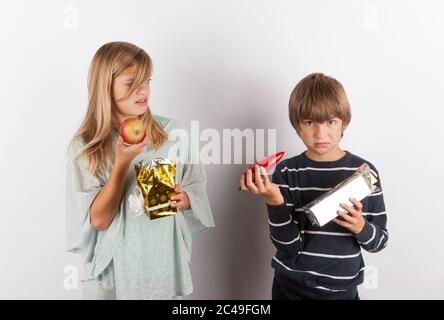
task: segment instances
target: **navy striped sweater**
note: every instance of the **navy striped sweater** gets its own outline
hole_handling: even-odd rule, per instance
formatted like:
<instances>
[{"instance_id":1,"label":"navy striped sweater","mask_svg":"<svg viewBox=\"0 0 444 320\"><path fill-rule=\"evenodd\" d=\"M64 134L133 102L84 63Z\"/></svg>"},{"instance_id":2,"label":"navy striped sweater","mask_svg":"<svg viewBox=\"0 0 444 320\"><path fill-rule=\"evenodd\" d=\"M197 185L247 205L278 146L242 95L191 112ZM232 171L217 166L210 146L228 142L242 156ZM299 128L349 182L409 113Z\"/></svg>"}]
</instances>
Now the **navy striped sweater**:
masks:
<instances>
[{"instance_id":1,"label":"navy striped sweater","mask_svg":"<svg viewBox=\"0 0 444 320\"><path fill-rule=\"evenodd\" d=\"M340 159L336 161L324 162L315 161L308 158L304 152L298 156L282 161L276 168L271 180L278 185L285 201L283 205L275 206L267 205L269 217L270 237L277 250L272 260L276 280L286 283L296 294L301 293L311 298L325 297L327 295L336 296L356 289L357 285L363 283L364 265L361 248L369 252L378 252L386 246L388 238L386 223L387 219L380 180L377 170L370 162L348 152ZM308 218L301 208L351 175L364 161L368 164L378 181L377 185L381 191L372 194L361 201L363 205L362 211L366 222L362 231L359 235L354 235L344 228L331 221L322 227L312 225Z\"/></svg>"}]
</instances>

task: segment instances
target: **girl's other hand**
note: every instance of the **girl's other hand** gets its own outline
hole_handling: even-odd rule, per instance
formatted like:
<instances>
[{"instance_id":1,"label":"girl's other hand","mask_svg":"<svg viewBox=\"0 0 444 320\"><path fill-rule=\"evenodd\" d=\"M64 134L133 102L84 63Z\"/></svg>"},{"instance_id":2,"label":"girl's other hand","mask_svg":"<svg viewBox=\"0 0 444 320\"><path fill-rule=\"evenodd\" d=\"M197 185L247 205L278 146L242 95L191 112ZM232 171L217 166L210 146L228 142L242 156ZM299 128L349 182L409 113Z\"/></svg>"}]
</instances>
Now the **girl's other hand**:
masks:
<instances>
[{"instance_id":1,"label":"girl's other hand","mask_svg":"<svg viewBox=\"0 0 444 320\"><path fill-rule=\"evenodd\" d=\"M189 198L186 192L182 191L180 185L176 185L174 189L175 193L170 199L177 202L171 203L170 207L176 208L180 210L187 210L191 209L190 202Z\"/></svg>"}]
</instances>

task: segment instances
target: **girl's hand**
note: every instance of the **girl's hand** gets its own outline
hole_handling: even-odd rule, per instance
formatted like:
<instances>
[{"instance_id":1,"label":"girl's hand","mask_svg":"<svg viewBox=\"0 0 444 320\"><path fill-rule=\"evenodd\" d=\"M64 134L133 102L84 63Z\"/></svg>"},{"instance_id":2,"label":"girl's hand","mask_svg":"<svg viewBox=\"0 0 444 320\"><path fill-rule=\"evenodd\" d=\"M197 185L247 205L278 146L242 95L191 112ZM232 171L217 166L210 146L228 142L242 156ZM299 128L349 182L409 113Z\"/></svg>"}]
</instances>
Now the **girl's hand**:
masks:
<instances>
[{"instance_id":1,"label":"girl's hand","mask_svg":"<svg viewBox=\"0 0 444 320\"><path fill-rule=\"evenodd\" d=\"M362 207L363 207L362 203L357 200L353 198L348 199L353 203L353 208L347 205L342 203L340 204L341 208L345 209L347 211L342 211L338 210L337 212L338 216L342 217L345 221L340 220L337 218L333 219L334 222L350 231L354 234L359 234L363 229L365 224L365 220L362 214Z\"/></svg>"},{"instance_id":2,"label":"girl's hand","mask_svg":"<svg viewBox=\"0 0 444 320\"><path fill-rule=\"evenodd\" d=\"M137 144L126 146L124 143L123 137L119 135L116 145L116 149L115 164L129 166L134 158L142 152L148 142L148 135L146 135L143 141Z\"/></svg>"},{"instance_id":3,"label":"girl's hand","mask_svg":"<svg viewBox=\"0 0 444 320\"><path fill-rule=\"evenodd\" d=\"M266 170L262 167L258 165L255 165L255 182L252 181L252 172L249 168L246 173L241 176L240 182L241 190L255 194L260 195L264 197L267 204L272 205L279 205L284 203L284 199L277 185L270 182Z\"/></svg>"},{"instance_id":4,"label":"girl's hand","mask_svg":"<svg viewBox=\"0 0 444 320\"><path fill-rule=\"evenodd\" d=\"M180 185L176 185L174 189L174 190L176 194L169 199L177 201L175 202L177 203L171 203L170 207L175 208L176 208L180 210L187 210L191 209L190 202L189 198L186 192L182 191Z\"/></svg>"}]
</instances>

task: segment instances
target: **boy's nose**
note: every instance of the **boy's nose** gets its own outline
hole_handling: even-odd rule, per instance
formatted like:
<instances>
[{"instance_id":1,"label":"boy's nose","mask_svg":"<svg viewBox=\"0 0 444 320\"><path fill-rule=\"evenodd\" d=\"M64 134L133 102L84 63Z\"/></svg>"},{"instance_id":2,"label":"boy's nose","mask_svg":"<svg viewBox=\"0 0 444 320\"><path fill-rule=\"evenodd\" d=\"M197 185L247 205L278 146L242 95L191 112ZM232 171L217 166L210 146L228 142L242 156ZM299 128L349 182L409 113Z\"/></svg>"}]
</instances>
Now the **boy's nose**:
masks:
<instances>
[{"instance_id":1,"label":"boy's nose","mask_svg":"<svg viewBox=\"0 0 444 320\"><path fill-rule=\"evenodd\" d=\"M315 128L315 136L318 137L323 137L326 127L326 125L324 123L320 124L321 123L316 123Z\"/></svg>"}]
</instances>

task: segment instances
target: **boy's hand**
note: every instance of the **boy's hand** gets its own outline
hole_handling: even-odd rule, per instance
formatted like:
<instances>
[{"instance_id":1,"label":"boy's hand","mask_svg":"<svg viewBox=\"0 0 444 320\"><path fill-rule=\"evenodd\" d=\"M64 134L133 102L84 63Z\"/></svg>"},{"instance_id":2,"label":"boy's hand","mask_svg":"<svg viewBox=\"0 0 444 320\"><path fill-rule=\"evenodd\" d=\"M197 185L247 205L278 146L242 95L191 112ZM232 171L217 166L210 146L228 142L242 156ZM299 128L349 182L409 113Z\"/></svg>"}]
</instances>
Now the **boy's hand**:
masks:
<instances>
[{"instance_id":1,"label":"boy's hand","mask_svg":"<svg viewBox=\"0 0 444 320\"><path fill-rule=\"evenodd\" d=\"M277 185L270 182L269 178L265 169L259 165L255 165L255 180L253 183L252 176L252 172L249 168L246 173L241 176L240 183L241 190L255 194L260 195L264 197L267 204L272 205L279 205L284 203L284 199Z\"/></svg>"},{"instance_id":2,"label":"boy's hand","mask_svg":"<svg viewBox=\"0 0 444 320\"><path fill-rule=\"evenodd\" d=\"M363 207L362 203L353 198L348 199L353 203L353 208L347 205L342 203L341 202L340 206L347 211L346 212L338 210L337 212L338 216L342 217L346 221L342 221L337 218L333 219L334 222L349 230L354 234L359 234L362 230L365 224L365 220L362 214L362 207ZM345 213L348 212L349 214Z\"/></svg>"},{"instance_id":3,"label":"boy's hand","mask_svg":"<svg viewBox=\"0 0 444 320\"><path fill-rule=\"evenodd\" d=\"M182 191L180 185L176 185L174 189L174 190L176 194L169 199L177 201L175 202L177 203L172 203L169 205L173 208L176 208L180 210L187 210L191 209L190 202L189 198L186 192Z\"/></svg>"}]
</instances>

